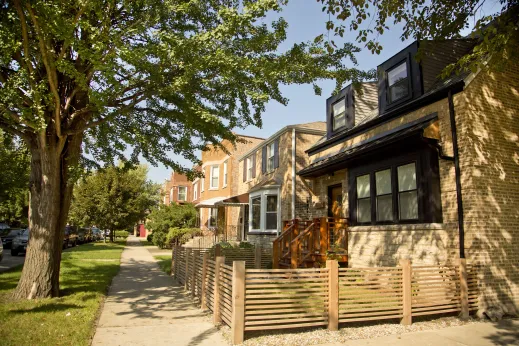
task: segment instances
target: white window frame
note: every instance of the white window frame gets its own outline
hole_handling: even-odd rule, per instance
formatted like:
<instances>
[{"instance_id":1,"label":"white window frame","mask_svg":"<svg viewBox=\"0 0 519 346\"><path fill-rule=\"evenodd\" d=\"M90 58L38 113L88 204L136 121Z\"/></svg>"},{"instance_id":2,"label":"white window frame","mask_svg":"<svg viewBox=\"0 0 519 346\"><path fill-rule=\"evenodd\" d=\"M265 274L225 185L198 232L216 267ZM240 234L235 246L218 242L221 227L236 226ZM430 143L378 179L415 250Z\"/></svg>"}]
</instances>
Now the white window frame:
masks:
<instances>
[{"instance_id":1,"label":"white window frame","mask_svg":"<svg viewBox=\"0 0 519 346\"><path fill-rule=\"evenodd\" d=\"M252 180L252 168L253 170L252 163L252 154L245 159L246 169L246 180L248 181Z\"/></svg>"},{"instance_id":2,"label":"white window frame","mask_svg":"<svg viewBox=\"0 0 519 346\"><path fill-rule=\"evenodd\" d=\"M205 177L202 177L201 180L201 192L204 192L205 190Z\"/></svg>"},{"instance_id":3,"label":"white window frame","mask_svg":"<svg viewBox=\"0 0 519 346\"><path fill-rule=\"evenodd\" d=\"M346 98L344 97L335 102L332 106L332 131L336 131L346 126L346 117L347 107ZM335 114L333 110L335 105L339 103L340 102L344 102L344 111L338 114ZM340 126L335 125L337 124L339 118L340 119L343 118L344 124Z\"/></svg>"},{"instance_id":4,"label":"white window frame","mask_svg":"<svg viewBox=\"0 0 519 346\"><path fill-rule=\"evenodd\" d=\"M227 171L228 167L228 161L226 160L223 164L223 186L224 188L227 187L227 183L228 175Z\"/></svg>"},{"instance_id":5,"label":"white window frame","mask_svg":"<svg viewBox=\"0 0 519 346\"><path fill-rule=\"evenodd\" d=\"M178 201L182 201L183 202L187 201L187 199L188 191L187 186L178 186ZM185 198L183 199L181 199L181 189L185 189Z\"/></svg>"},{"instance_id":6,"label":"white window frame","mask_svg":"<svg viewBox=\"0 0 519 346\"><path fill-rule=\"evenodd\" d=\"M193 200L197 200L198 198L198 182L193 184Z\"/></svg>"},{"instance_id":7,"label":"white window frame","mask_svg":"<svg viewBox=\"0 0 519 346\"><path fill-rule=\"evenodd\" d=\"M210 168L210 190L218 190L219 186L219 174L220 172L219 165L211 165ZM216 178L216 186L213 185L213 179ZM213 173L216 172L216 175Z\"/></svg>"},{"instance_id":8,"label":"white window frame","mask_svg":"<svg viewBox=\"0 0 519 346\"><path fill-rule=\"evenodd\" d=\"M174 188L173 186L170 190L169 199L170 205L173 201L173 194Z\"/></svg>"},{"instance_id":9,"label":"white window frame","mask_svg":"<svg viewBox=\"0 0 519 346\"><path fill-rule=\"evenodd\" d=\"M272 142L267 145L267 148L266 153L267 151L266 159L267 161L266 166L266 172L272 172L274 169L275 148L275 144L276 143Z\"/></svg>"},{"instance_id":10,"label":"white window frame","mask_svg":"<svg viewBox=\"0 0 519 346\"><path fill-rule=\"evenodd\" d=\"M280 230L281 220L280 221L281 213L281 202L279 189L266 189L264 190L257 191L249 194L249 224L248 226L249 232L262 233L266 233L271 234L277 232L278 234ZM266 229L266 218L267 200L267 196L277 196L277 229ZM261 199L260 229L252 229L252 199L259 196Z\"/></svg>"},{"instance_id":11,"label":"white window frame","mask_svg":"<svg viewBox=\"0 0 519 346\"><path fill-rule=\"evenodd\" d=\"M215 228L217 227L218 215L218 208L214 207L208 209L208 228ZM212 212L213 209L217 212L215 213L214 226L211 222L212 216Z\"/></svg>"}]
</instances>

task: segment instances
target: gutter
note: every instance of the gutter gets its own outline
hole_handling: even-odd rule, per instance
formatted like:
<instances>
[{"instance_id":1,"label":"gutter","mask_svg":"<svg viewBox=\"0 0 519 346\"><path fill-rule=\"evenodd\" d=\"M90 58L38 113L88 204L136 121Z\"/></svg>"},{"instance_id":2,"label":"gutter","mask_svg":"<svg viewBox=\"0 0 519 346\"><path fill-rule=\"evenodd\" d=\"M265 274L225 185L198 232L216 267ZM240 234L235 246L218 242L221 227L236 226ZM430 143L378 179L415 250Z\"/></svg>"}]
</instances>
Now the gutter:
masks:
<instances>
[{"instance_id":1,"label":"gutter","mask_svg":"<svg viewBox=\"0 0 519 346\"><path fill-rule=\"evenodd\" d=\"M464 216L462 195L461 184L461 174L459 162L459 151L458 144L457 129L455 119L455 112L453 100L452 91L449 90L448 96L449 110L451 129L453 147L454 161L455 171L456 189L457 197L458 217L459 239L459 252L460 258L465 258L465 243L464 220Z\"/></svg>"}]
</instances>

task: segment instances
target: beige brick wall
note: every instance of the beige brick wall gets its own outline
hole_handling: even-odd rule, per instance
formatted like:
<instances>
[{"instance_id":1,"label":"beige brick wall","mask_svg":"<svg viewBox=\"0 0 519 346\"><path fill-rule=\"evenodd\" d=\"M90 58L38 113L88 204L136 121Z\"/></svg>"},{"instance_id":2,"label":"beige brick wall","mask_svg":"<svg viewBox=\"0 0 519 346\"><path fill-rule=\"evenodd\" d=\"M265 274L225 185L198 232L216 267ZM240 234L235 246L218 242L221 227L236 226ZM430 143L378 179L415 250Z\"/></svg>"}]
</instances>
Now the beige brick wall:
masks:
<instances>
[{"instance_id":1,"label":"beige brick wall","mask_svg":"<svg viewBox=\"0 0 519 346\"><path fill-rule=\"evenodd\" d=\"M460 163L462 174L463 202L465 218L466 256L469 260L481 263L484 267L482 278L483 290L482 303L486 305L495 305L499 302L506 305L515 304L516 309L519 305L519 113L519 63L509 63L506 71L489 74L483 71L470 83L464 92L454 96L460 152Z\"/></svg>"}]
</instances>

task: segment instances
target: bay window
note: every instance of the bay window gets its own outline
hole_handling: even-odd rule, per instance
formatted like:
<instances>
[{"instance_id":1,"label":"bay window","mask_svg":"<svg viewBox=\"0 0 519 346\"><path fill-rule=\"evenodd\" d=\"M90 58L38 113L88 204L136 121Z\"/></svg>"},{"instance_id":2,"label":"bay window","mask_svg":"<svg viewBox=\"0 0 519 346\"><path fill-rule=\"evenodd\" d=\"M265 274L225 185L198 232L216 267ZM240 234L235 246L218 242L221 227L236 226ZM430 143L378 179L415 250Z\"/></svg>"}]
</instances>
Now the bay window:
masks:
<instances>
[{"instance_id":1,"label":"bay window","mask_svg":"<svg viewBox=\"0 0 519 346\"><path fill-rule=\"evenodd\" d=\"M350 218L352 225L364 225L414 223L442 222L438 155L433 149L423 148L413 153L409 153L394 157L387 155L390 149L384 154L366 160L364 165L359 164L349 169L349 179L350 191L349 195L350 211Z\"/></svg>"},{"instance_id":2,"label":"bay window","mask_svg":"<svg viewBox=\"0 0 519 346\"><path fill-rule=\"evenodd\" d=\"M261 226L261 196L256 197L251 199L252 211L252 219L251 217L252 223L252 229L255 230L260 230Z\"/></svg>"},{"instance_id":3,"label":"bay window","mask_svg":"<svg viewBox=\"0 0 519 346\"><path fill-rule=\"evenodd\" d=\"M266 209L265 214L266 226L266 230L277 230L277 215L278 217L277 208L278 203L277 199L277 195L267 195L266 198Z\"/></svg>"},{"instance_id":4,"label":"bay window","mask_svg":"<svg viewBox=\"0 0 519 346\"><path fill-rule=\"evenodd\" d=\"M250 206L249 210L250 226L249 230L252 232L261 232L274 233L278 231L279 223L279 207L278 189L269 189L250 193Z\"/></svg>"}]
</instances>

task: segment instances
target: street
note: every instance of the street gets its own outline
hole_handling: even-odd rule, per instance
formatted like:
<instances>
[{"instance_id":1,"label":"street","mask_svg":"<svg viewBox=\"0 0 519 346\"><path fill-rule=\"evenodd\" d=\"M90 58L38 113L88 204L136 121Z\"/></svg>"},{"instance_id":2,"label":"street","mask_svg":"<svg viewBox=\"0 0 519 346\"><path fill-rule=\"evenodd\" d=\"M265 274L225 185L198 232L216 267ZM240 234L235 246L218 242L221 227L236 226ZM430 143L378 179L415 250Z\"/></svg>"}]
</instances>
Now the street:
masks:
<instances>
[{"instance_id":1,"label":"street","mask_svg":"<svg viewBox=\"0 0 519 346\"><path fill-rule=\"evenodd\" d=\"M0 273L5 271L13 267L23 263L26 255L11 256L10 251L10 249L4 249L4 257L2 261L0 263Z\"/></svg>"}]
</instances>

